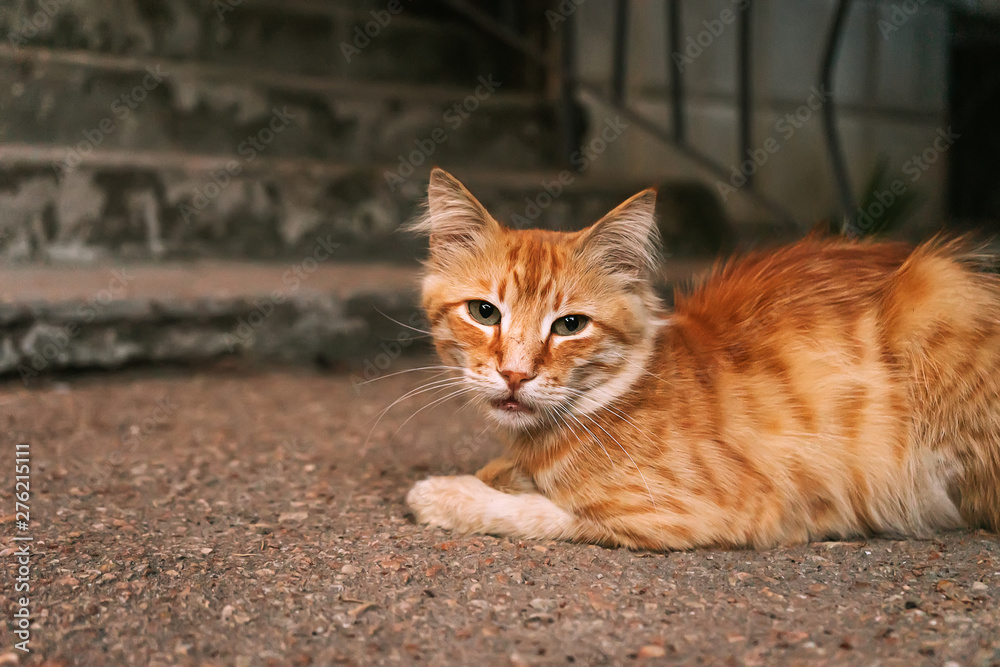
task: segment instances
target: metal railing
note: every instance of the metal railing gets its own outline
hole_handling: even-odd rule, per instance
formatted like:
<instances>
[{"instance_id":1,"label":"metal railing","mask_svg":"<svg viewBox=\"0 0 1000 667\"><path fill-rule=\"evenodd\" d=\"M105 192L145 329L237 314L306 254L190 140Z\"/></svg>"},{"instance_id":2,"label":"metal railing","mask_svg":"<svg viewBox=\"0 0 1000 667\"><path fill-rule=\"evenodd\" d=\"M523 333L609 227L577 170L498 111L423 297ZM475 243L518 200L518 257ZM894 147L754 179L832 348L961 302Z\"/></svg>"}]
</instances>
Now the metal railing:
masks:
<instances>
[{"instance_id":1,"label":"metal railing","mask_svg":"<svg viewBox=\"0 0 1000 667\"><path fill-rule=\"evenodd\" d=\"M575 47L574 21L570 20L561 25L560 55L556 59L466 0L438 0L474 24L544 68L558 80L563 131L562 143L567 155L576 148L571 116L576 92L583 91L612 107L629 121L658 139L670 145L710 173L728 182L730 175L729 167L720 163L691 144L687 135L686 85L679 63L674 62L672 54L682 52L682 0L667 0L664 4L666 15L665 55L670 76L669 87L671 122L669 127L629 107L626 97L626 82L628 62L628 28L630 0L615 0L612 34L612 55L610 93L577 77L574 57ZM855 206L837 127L832 78L851 0L838 0L830 25L818 79L824 90L830 91L831 99L822 109L824 137L833 173L845 233L855 235ZM752 7L752 1L738 13L737 90L739 155L744 156L754 149L752 59L753 54ZM778 219L801 229L807 229L782 203L761 192L750 173L743 188L748 195Z\"/></svg>"}]
</instances>

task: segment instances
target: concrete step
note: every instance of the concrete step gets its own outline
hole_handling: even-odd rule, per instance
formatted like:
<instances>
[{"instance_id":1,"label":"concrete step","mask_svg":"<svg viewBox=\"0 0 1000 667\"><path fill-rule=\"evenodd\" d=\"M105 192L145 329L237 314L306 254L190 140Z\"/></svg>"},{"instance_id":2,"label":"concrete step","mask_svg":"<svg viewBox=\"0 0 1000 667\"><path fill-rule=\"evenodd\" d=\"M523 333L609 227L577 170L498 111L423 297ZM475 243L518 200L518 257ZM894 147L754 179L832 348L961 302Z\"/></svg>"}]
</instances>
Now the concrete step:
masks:
<instances>
[{"instance_id":1,"label":"concrete step","mask_svg":"<svg viewBox=\"0 0 1000 667\"><path fill-rule=\"evenodd\" d=\"M294 264L196 263L166 265L110 265L87 267L8 267L0 271L0 374L30 379L57 371L111 369L143 363L198 363L229 356L248 360L336 364L377 347L382 333L399 328L391 320L413 316L416 273L412 267L331 263L321 244L312 253Z\"/></svg>"},{"instance_id":2,"label":"concrete step","mask_svg":"<svg viewBox=\"0 0 1000 667\"><path fill-rule=\"evenodd\" d=\"M431 155L421 167L403 171L398 162L363 166L346 162L262 157L250 162L237 162L238 174L226 173L234 160L226 155L194 157L182 152L101 151L84 156L80 166L60 180L50 167L60 152L25 146L0 152L0 209L0 259L10 262L60 262L168 260L202 258L293 259L308 251L319 237L338 244L332 255L338 260L410 260L423 252L423 242L397 230L419 211L424 198L431 159L454 171L500 220L516 225L568 230L590 224L632 194L654 183L597 178L572 170L499 170L448 164ZM713 191L698 183L667 182L660 185L660 217L668 251L684 254L714 254L734 237Z\"/></svg>"},{"instance_id":3,"label":"concrete step","mask_svg":"<svg viewBox=\"0 0 1000 667\"><path fill-rule=\"evenodd\" d=\"M290 263L193 262L156 265L110 264L86 267L6 267L0 270L0 375L31 382L62 371L109 370L141 364L200 364L228 357L250 363L272 362L318 364L372 373L401 355L427 351L429 340L416 330L426 328L417 305L419 267L334 262L321 242L311 252ZM675 260L666 263L661 278L665 292L709 265L704 259Z\"/></svg>"},{"instance_id":4,"label":"concrete step","mask_svg":"<svg viewBox=\"0 0 1000 667\"><path fill-rule=\"evenodd\" d=\"M388 13L387 2L349 2L321 0L157 0L121 0L112 4L98 0L55 0L50 3L19 3L0 11L0 31L6 43L21 50L41 49L84 49L92 53L118 57L156 58L224 64L252 69L276 69L295 74L416 83L463 83L483 71L525 81L525 70L530 67L522 58L434 3L400 1L400 12Z\"/></svg>"},{"instance_id":5,"label":"concrete step","mask_svg":"<svg viewBox=\"0 0 1000 667\"><path fill-rule=\"evenodd\" d=\"M0 151L9 153L21 145L56 154L60 171L70 170L86 156L107 151L166 151L201 156L226 155L238 161L252 161L259 157L357 161L363 163L394 161L424 146L443 159L483 164L499 164L518 169L551 165L556 159L557 137L555 107L536 94L516 91L507 80L486 69L471 74L459 85L422 85L409 82L390 83L294 73L272 67L184 62L148 57L137 57L0 45L0 61L12 65L0 67L0 89L13 91L0 101Z\"/></svg>"}]
</instances>

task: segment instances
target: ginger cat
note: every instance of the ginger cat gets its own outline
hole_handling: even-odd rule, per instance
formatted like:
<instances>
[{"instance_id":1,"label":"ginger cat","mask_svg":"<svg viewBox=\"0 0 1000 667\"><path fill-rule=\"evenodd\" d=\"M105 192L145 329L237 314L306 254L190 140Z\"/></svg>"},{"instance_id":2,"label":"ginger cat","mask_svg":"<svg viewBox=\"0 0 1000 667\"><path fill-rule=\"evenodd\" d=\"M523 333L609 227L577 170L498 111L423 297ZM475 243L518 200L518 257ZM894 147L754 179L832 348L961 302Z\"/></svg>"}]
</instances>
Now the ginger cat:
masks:
<instances>
[{"instance_id":1,"label":"ginger cat","mask_svg":"<svg viewBox=\"0 0 1000 667\"><path fill-rule=\"evenodd\" d=\"M650 279L658 261L654 190L640 192L586 230L570 233L509 229L499 224L457 180L438 168L431 175L428 212L415 228L429 234L431 251L423 284L423 302L441 359L462 371L457 381L480 397L487 414L511 433L508 454L471 476L434 477L415 484L406 499L419 521L463 532L578 541L660 550L710 546L767 548L774 545L878 533L917 535L966 525L1000 529L1000 279L982 270L989 258L973 256L957 242L931 242L914 249L903 245L808 238L785 248L748 255L718 267L690 293L679 293L671 311L655 295Z\"/></svg>"}]
</instances>

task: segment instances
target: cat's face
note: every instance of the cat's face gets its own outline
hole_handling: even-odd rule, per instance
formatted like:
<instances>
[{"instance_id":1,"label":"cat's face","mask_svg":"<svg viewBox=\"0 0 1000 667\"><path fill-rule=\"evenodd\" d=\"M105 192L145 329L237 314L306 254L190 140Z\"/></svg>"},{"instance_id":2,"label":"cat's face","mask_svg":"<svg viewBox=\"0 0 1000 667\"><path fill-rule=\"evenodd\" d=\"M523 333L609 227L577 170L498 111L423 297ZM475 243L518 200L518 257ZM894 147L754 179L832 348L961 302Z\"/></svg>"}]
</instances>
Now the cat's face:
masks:
<instances>
[{"instance_id":1,"label":"cat's face","mask_svg":"<svg viewBox=\"0 0 1000 667\"><path fill-rule=\"evenodd\" d=\"M656 198L652 192L641 193L589 229L573 233L510 230L496 223L458 182L438 169L432 176L428 214L422 226L430 232L432 253L422 295L438 351L445 363L463 369L464 387L484 404L487 414L506 427L528 429L553 425L575 426L576 420L623 393L636 377L644 353L648 352L659 308L645 279L656 239L651 210Z\"/></svg>"}]
</instances>

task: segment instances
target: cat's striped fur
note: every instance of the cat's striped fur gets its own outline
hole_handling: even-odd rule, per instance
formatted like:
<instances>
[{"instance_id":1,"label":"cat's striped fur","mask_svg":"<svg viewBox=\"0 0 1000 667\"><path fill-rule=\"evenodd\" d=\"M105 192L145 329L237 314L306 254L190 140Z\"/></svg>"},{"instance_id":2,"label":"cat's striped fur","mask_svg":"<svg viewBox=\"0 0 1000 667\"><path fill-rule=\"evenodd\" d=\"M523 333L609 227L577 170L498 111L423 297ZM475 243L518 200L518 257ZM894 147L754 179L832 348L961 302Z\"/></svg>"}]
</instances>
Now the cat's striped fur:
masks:
<instances>
[{"instance_id":1,"label":"cat's striped fur","mask_svg":"<svg viewBox=\"0 0 1000 667\"><path fill-rule=\"evenodd\" d=\"M965 525L1000 529L1000 280L959 242L931 242L914 249L901 244L808 239L782 249L752 254L719 266L668 310L655 295L649 276L656 258L655 192L641 192L591 227L576 233L512 230L499 225L452 176L436 169L431 179L428 214L419 225L432 240L422 298L441 358L464 371L460 380L482 397L487 412L511 433L509 453L472 476L436 477L417 483L407 500L419 520L461 531L594 542L640 548L673 549L713 545L756 547L874 533L919 535ZM500 310L500 324L484 325L471 316L468 301L486 301ZM585 315L590 323L570 336L552 333L553 321L566 315Z\"/></svg>"}]
</instances>

